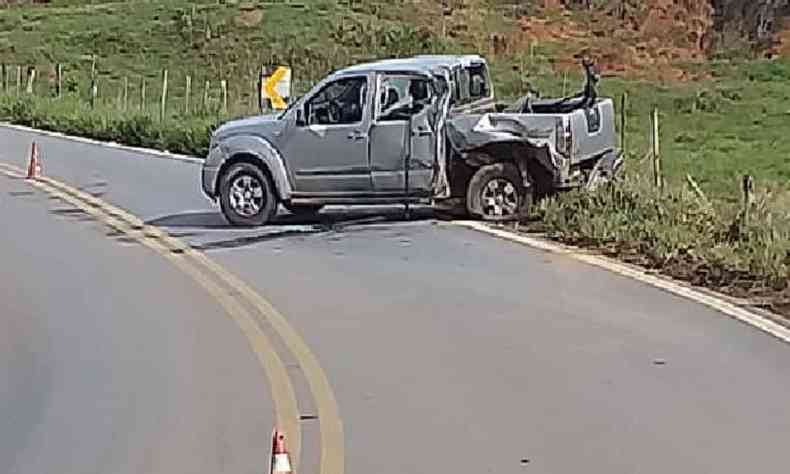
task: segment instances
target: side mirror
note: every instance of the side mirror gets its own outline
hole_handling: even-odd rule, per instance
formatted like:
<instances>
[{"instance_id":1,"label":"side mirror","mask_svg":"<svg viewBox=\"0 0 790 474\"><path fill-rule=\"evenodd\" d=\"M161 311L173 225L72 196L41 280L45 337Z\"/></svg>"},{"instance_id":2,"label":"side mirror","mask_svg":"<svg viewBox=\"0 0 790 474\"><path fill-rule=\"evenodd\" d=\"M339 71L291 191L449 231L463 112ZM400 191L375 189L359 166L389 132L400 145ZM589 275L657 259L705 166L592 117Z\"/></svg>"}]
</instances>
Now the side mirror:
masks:
<instances>
[{"instance_id":1,"label":"side mirror","mask_svg":"<svg viewBox=\"0 0 790 474\"><path fill-rule=\"evenodd\" d=\"M303 107L299 107L296 111L296 125L299 126L305 126L306 124L305 111Z\"/></svg>"}]
</instances>

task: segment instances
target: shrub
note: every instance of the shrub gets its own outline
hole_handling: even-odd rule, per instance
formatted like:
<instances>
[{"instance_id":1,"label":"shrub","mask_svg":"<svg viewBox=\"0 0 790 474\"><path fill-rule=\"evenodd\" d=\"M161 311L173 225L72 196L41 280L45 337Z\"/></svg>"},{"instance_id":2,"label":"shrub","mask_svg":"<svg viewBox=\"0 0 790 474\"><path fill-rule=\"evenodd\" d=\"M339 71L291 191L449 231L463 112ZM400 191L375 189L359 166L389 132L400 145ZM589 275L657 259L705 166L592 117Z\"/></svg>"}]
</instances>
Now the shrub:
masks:
<instances>
[{"instance_id":1,"label":"shrub","mask_svg":"<svg viewBox=\"0 0 790 474\"><path fill-rule=\"evenodd\" d=\"M747 224L740 205L717 202L711 205L699 201L695 194L683 188L673 187L662 193L655 190L648 181L637 176L628 176L623 182L592 192L575 191L551 198L540 204L537 209L541 227L550 237L570 244L596 248L608 254L617 256L689 281L695 284L727 290L741 295L788 290L790 278L790 218L769 192L759 195L750 212L750 219Z\"/></svg>"},{"instance_id":2,"label":"shrub","mask_svg":"<svg viewBox=\"0 0 790 474\"><path fill-rule=\"evenodd\" d=\"M163 122L146 115L137 113L124 114L112 108L104 107L90 108L76 97L66 96L59 100L26 96L20 97L0 96L0 120L37 128L106 141L112 141L131 146L146 147L178 153L199 156L207 155L210 132L216 124L215 120L198 117L171 117Z\"/></svg>"}]
</instances>

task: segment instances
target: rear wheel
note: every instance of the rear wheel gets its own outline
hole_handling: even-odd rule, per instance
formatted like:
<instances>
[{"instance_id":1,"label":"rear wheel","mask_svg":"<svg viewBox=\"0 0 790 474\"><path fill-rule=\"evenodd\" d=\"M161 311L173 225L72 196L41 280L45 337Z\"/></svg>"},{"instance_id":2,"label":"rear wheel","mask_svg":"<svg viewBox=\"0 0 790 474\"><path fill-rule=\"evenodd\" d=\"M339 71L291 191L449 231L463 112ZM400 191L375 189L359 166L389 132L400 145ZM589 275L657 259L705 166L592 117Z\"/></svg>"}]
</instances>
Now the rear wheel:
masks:
<instances>
[{"instance_id":1,"label":"rear wheel","mask_svg":"<svg viewBox=\"0 0 790 474\"><path fill-rule=\"evenodd\" d=\"M532 199L532 193L527 191L523 185L520 175L515 165L508 163L497 163L481 167L471 179L467 189L467 209L471 215L487 221L499 222L518 219L531 203Z\"/></svg>"},{"instance_id":2,"label":"rear wheel","mask_svg":"<svg viewBox=\"0 0 790 474\"><path fill-rule=\"evenodd\" d=\"M259 226L265 224L274 216L277 206L277 202L273 186L270 180L262 170L256 166L248 163L235 163L222 176L220 182L220 206L225 217L231 224L239 226Z\"/></svg>"}]
</instances>

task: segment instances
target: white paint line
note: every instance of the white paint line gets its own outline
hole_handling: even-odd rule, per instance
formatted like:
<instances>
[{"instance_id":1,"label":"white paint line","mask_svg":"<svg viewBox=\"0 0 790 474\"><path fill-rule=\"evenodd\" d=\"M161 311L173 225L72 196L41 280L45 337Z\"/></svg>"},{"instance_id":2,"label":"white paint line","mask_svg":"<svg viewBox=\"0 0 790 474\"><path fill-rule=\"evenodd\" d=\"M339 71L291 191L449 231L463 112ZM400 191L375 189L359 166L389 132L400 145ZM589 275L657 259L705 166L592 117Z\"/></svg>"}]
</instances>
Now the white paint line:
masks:
<instances>
[{"instance_id":1,"label":"white paint line","mask_svg":"<svg viewBox=\"0 0 790 474\"><path fill-rule=\"evenodd\" d=\"M571 247L501 229L494 228L482 222L472 221L457 221L453 224L472 229L551 253L566 255L577 260L612 272L707 306L775 337L790 344L790 330L772 320L729 302L724 298L710 294L706 294L681 283L664 278L651 275L642 270L631 267L604 256L583 253Z\"/></svg>"},{"instance_id":2,"label":"white paint line","mask_svg":"<svg viewBox=\"0 0 790 474\"><path fill-rule=\"evenodd\" d=\"M104 142L92 139L68 135L58 132L46 131L19 125L2 122L0 122L0 127L25 132L34 133L39 135L63 139L79 143L87 144L125 151L153 156L158 158L175 160L195 164L202 164L204 160L200 158L179 154L177 154L146 148L128 146L112 142Z\"/></svg>"}]
</instances>

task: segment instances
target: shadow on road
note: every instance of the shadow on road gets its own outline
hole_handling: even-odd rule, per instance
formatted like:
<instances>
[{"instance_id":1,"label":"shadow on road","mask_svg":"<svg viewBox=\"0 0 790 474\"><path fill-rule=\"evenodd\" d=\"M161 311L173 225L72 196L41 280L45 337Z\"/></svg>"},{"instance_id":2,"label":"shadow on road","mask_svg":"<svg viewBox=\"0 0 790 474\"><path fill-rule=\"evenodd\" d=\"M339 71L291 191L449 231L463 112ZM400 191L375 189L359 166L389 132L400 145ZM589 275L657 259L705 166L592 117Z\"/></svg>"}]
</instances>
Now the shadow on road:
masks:
<instances>
[{"instance_id":1,"label":"shadow on road","mask_svg":"<svg viewBox=\"0 0 790 474\"><path fill-rule=\"evenodd\" d=\"M402 207L385 206L365 207L330 207L316 214L306 215L298 215L282 212L275 217L272 222L258 229L282 226L317 226L324 227L328 230L337 230L342 227L384 222L400 222L428 220L436 217L430 207L413 207L410 211L408 218ZM148 220L145 224L168 228L229 229L243 229L228 224L220 212L200 212L188 212L164 216Z\"/></svg>"},{"instance_id":2,"label":"shadow on road","mask_svg":"<svg viewBox=\"0 0 790 474\"><path fill-rule=\"evenodd\" d=\"M413 207L407 217L402 206L339 207L335 206L326 208L319 213L308 215L296 215L285 212L278 214L272 222L264 226L252 228L236 227L228 224L220 212L193 211L163 216L148 220L146 224L168 229L181 229L188 236L197 238L189 239L191 247L198 250L214 250L238 248L285 238L321 234L334 234L348 232L350 227L361 230L373 225L382 225L431 220L437 218L430 207ZM210 235L221 237L209 240L202 238Z\"/></svg>"},{"instance_id":3,"label":"shadow on road","mask_svg":"<svg viewBox=\"0 0 790 474\"><path fill-rule=\"evenodd\" d=\"M217 240L203 243L197 243L190 245L194 249L204 251L213 250L238 248L288 237L323 233L327 231L319 228L314 229L286 230L248 235L221 240Z\"/></svg>"},{"instance_id":4,"label":"shadow on road","mask_svg":"<svg viewBox=\"0 0 790 474\"><path fill-rule=\"evenodd\" d=\"M144 223L160 227L177 228L225 229L234 228L228 224L220 213L216 212L187 212L184 213L169 215L149 220Z\"/></svg>"}]
</instances>

